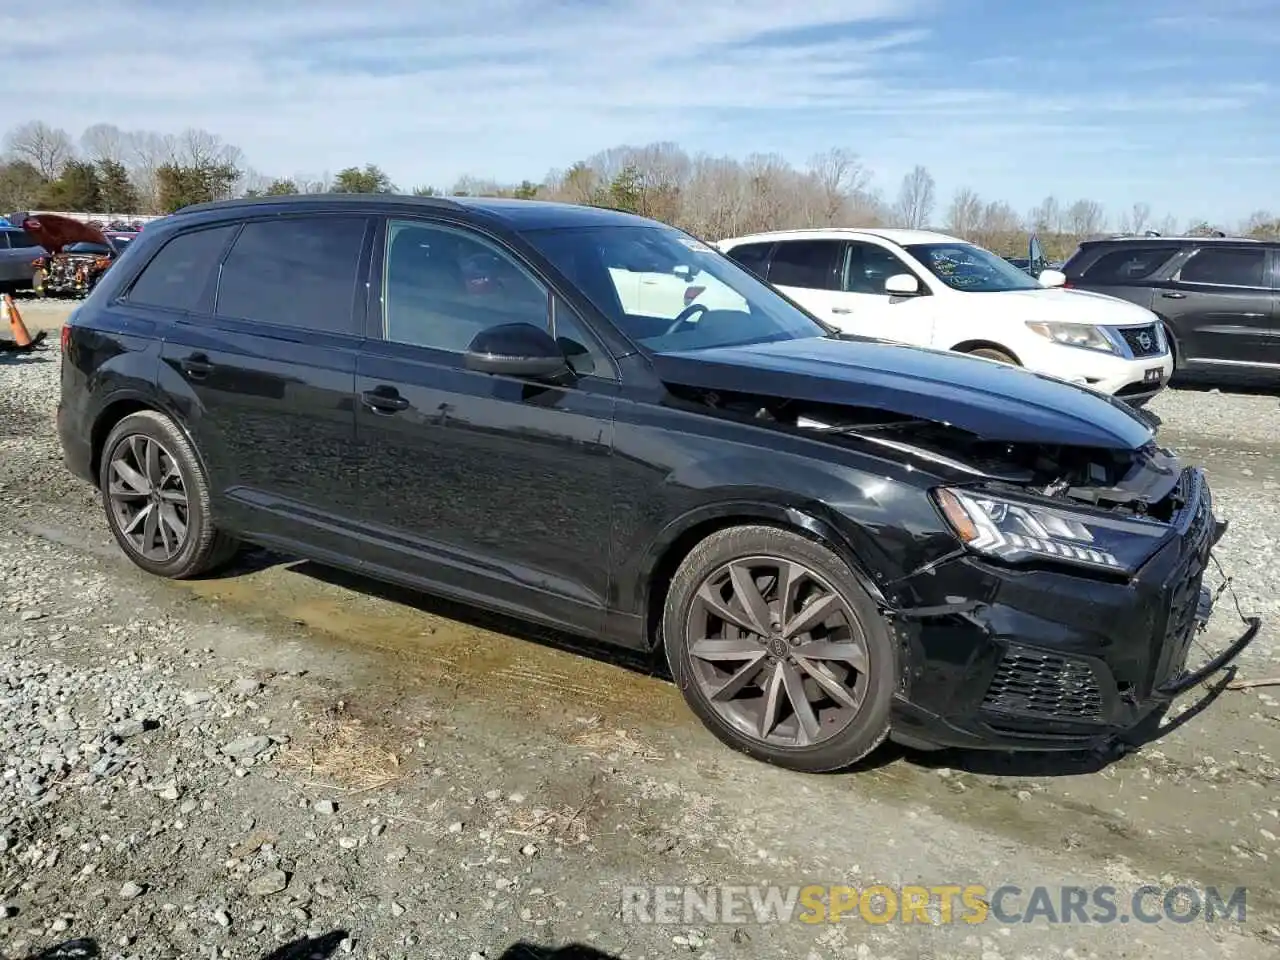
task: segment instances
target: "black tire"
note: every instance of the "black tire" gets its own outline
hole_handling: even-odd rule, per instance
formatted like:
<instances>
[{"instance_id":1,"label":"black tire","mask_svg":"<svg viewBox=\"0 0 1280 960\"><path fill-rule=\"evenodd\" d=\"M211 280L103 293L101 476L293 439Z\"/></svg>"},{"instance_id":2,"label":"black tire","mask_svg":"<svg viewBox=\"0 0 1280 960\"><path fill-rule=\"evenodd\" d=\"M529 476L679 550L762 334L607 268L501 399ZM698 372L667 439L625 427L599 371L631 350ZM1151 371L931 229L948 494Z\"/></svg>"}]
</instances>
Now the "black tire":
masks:
<instances>
[{"instance_id":1,"label":"black tire","mask_svg":"<svg viewBox=\"0 0 1280 960\"><path fill-rule=\"evenodd\" d=\"M208 481L199 460L185 435L169 417L156 411L144 410L124 417L112 429L104 445L99 470L99 484L108 524L118 544L133 563L151 574L172 579L188 579L210 572L228 563L238 551L239 543L235 538L218 530L211 519ZM123 521L112 493L113 463L118 454L124 454L128 446L140 441L157 443L176 471L185 499L185 535L170 557L145 556L125 532Z\"/></svg>"},{"instance_id":2,"label":"black tire","mask_svg":"<svg viewBox=\"0 0 1280 960\"><path fill-rule=\"evenodd\" d=\"M693 712L721 742L758 760L800 772L819 773L847 768L875 750L887 738L897 669L894 647L888 628L871 596L862 588L846 563L828 548L802 535L773 526L745 525L722 530L707 537L690 552L673 576L666 599L662 622L663 643L671 674ZM863 693L853 712L821 740L803 745L782 745L746 732L720 712L706 689L694 657L690 651L690 626L699 590L733 562L769 557L798 564L830 586L855 619L865 641L866 669L848 674L857 677ZM760 677L776 667L764 665ZM812 678L798 673L805 683L812 684ZM799 716L794 717L797 730L801 725ZM778 589L776 580L769 589Z\"/></svg>"},{"instance_id":3,"label":"black tire","mask_svg":"<svg viewBox=\"0 0 1280 960\"><path fill-rule=\"evenodd\" d=\"M970 355L982 357L1015 366L1021 366L1014 357L1007 353L998 349L990 347L979 347L967 351Z\"/></svg>"}]
</instances>

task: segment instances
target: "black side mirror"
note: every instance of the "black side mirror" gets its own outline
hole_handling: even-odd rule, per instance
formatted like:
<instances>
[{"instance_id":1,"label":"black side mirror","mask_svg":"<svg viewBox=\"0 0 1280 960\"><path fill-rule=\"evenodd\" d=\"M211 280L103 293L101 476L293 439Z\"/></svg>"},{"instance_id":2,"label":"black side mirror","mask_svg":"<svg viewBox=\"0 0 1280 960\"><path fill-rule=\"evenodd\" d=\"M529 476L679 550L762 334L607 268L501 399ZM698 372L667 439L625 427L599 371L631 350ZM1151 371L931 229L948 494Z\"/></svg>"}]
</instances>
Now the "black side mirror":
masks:
<instances>
[{"instance_id":1,"label":"black side mirror","mask_svg":"<svg viewBox=\"0 0 1280 960\"><path fill-rule=\"evenodd\" d=\"M564 352L547 331L530 323L509 323L491 327L477 334L467 349L464 360L467 369L486 373L533 379L549 379L566 373L570 369Z\"/></svg>"}]
</instances>

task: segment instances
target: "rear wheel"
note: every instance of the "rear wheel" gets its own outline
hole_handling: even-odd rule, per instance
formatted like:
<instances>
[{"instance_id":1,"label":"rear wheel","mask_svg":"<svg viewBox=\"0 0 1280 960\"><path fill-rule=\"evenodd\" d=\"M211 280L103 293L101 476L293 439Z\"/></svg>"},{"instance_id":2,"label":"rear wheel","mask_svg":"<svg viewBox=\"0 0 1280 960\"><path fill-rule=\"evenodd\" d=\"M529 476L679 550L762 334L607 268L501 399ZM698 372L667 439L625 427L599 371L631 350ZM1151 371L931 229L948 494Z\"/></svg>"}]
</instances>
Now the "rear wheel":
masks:
<instances>
[{"instance_id":1,"label":"rear wheel","mask_svg":"<svg viewBox=\"0 0 1280 960\"><path fill-rule=\"evenodd\" d=\"M970 355L983 357L1011 365L1019 365L1017 360L1009 354L996 348L990 347L979 347L967 351Z\"/></svg>"},{"instance_id":2,"label":"rear wheel","mask_svg":"<svg viewBox=\"0 0 1280 960\"><path fill-rule=\"evenodd\" d=\"M872 599L840 558L823 546L796 533L766 526L741 526L714 533L693 549L674 575L664 609L663 636L670 670L692 710L722 742L755 758L797 771L820 772L848 767L874 750L887 737L896 663L889 632Z\"/></svg>"},{"instance_id":3,"label":"rear wheel","mask_svg":"<svg viewBox=\"0 0 1280 960\"><path fill-rule=\"evenodd\" d=\"M154 575L177 579L193 577L210 571L230 560L237 550L237 541L216 529L210 516L208 483L190 443L171 419L160 413L147 410L126 416L113 428L105 444L98 476L108 523L118 543L132 562Z\"/></svg>"}]
</instances>

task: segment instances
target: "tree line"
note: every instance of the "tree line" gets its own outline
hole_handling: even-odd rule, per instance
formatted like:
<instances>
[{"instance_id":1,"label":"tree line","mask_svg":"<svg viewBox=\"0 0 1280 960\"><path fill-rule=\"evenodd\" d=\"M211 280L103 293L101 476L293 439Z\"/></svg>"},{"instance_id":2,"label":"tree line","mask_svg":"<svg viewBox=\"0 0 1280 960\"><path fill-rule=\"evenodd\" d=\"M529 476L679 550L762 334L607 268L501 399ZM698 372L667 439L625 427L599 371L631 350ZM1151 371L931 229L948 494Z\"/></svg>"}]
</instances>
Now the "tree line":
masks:
<instances>
[{"instance_id":1,"label":"tree line","mask_svg":"<svg viewBox=\"0 0 1280 960\"><path fill-rule=\"evenodd\" d=\"M892 226L941 229L1007 255L1025 254L1029 233L1036 233L1049 259L1066 258L1080 240L1108 233L1210 234L1215 232L1280 239L1280 216L1261 210L1236 226L1195 220L1182 225L1172 216L1157 217L1144 201L1111 216L1098 201L1083 198L1063 202L1051 194L1029 211L1019 212L1006 201L984 197L965 187L940 204L932 173L917 165L889 195L874 183L873 172L848 148L833 148L817 153L801 168L774 154L753 154L743 158L689 153L673 142L609 148L536 180L511 184L467 175L444 191L428 185L400 187L375 163L349 167L331 175L267 176L247 166L242 150L205 130L189 129L177 134L124 130L106 123L89 126L78 138L38 120L8 130L0 157L0 210L55 209L111 213L164 214L194 203L244 196L334 192L396 193L493 196L553 200L614 207L668 222L709 240L765 230L825 226Z\"/></svg>"}]
</instances>

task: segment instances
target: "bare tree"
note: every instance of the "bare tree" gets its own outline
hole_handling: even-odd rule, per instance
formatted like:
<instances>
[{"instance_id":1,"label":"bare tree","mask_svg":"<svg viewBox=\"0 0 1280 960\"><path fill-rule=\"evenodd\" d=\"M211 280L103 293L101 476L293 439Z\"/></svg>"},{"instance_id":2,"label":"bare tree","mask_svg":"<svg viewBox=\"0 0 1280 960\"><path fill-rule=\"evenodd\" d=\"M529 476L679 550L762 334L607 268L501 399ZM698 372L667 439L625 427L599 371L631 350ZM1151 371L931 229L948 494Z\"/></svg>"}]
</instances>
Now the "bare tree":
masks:
<instances>
[{"instance_id":1,"label":"bare tree","mask_svg":"<svg viewBox=\"0 0 1280 960\"><path fill-rule=\"evenodd\" d=\"M961 188L954 196L948 210L947 219L947 228L949 232L966 239L977 231L984 211L983 203L976 192L968 188Z\"/></svg>"},{"instance_id":2,"label":"bare tree","mask_svg":"<svg viewBox=\"0 0 1280 960\"><path fill-rule=\"evenodd\" d=\"M925 167L917 165L912 171L904 176L893 213L895 221L902 226L913 229L923 228L927 225L932 215L935 202L935 180Z\"/></svg>"},{"instance_id":3,"label":"bare tree","mask_svg":"<svg viewBox=\"0 0 1280 960\"><path fill-rule=\"evenodd\" d=\"M1085 238L1099 234L1106 228L1106 220L1105 211L1097 201L1081 199L1071 205L1066 212L1065 218L1068 232L1078 238Z\"/></svg>"},{"instance_id":4,"label":"bare tree","mask_svg":"<svg viewBox=\"0 0 1280 960\"><path fill-rule=\"evenodd\" d=\"M809 171L819 190L819 208L817 212L823 225L836 225L847 211L850 201L866 190L870 180L869 173L856 154L846 148L834 148L815 155L809 160Z\"/></svg>"},{"instance_id":5,"label":"bare tree","mask_svg":"<svg viewBox=\"0 0 1280 960\"><path fill-rule=\"evenodd\" d=\"M129 135L113 124L101 123L88 127L82 134L80 140L81 149L85 156L95 163L109 162L124 163L128 160Z\"/></svg>"},{"instance_id":6,"label":"bare tree","mask_svg":"<svg viewBox=\"0 0 1280 960\"><path fill-rule=\"evenodd\" d=\"M75 157L73 142L69 134L64 130L52 127L40 121L33 121L21 125L10 131L6 137L5 145L8 153L17 159L24 160L36 168L47 181L59 176L67 162Z\"/></svg>"},{"instance_id":7,"label":"bare tree","mask_svg":"<svg viewBox=\"0 0 1280 960\"><path fill-rule=\"evenodd\" d=\"M1127 216L1122 222L1121 231L1140 234L1146 230L1151 222L1151 206L1145 202L1135 202Z\"/></svg>"},{"instance_id":8,"label":"bare tree","mask_svg":"<svg viewBox=\"0 0 1280 960\"><path fill-rule=\"evenodd\" d=\"M1052 195L1045 198L1040 205L1032 210L1029 219L1034 230L1039 233L1064 233L1064 218L1061 207L1057 199Z\"/></svg>"},{"instance_id":9,"label":"bare tree","mask_svg":"<svg viewBox=\"0 0 1280 960\"><path fill-rule=\"evenodd\" d=\"M1176 236L1179 232L1179 230L1177 218L1171 215L1167 215L1157 222L1153 229L1162 236Z\"/></svg>"},{"instance_id":10,"label":"bare tree","mask_svg":"<svg viewBox=\"0 0 1280 960\"><path fill-rule=\"evenodd\" d=\"M151 131L135 131L127 135L126 157L131 179L143 205L150 212L159 212L159 187L157 176L158 169L173 158L173 143L167 138Z\"/></svg>"}]
</instances>

